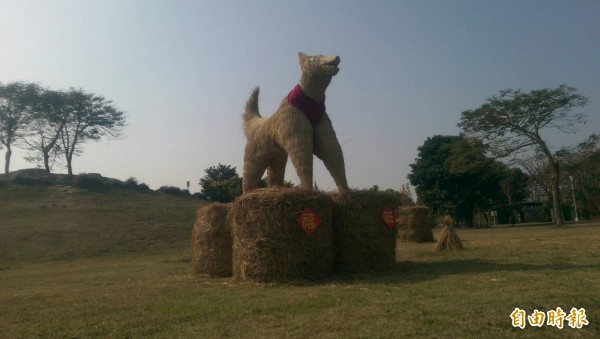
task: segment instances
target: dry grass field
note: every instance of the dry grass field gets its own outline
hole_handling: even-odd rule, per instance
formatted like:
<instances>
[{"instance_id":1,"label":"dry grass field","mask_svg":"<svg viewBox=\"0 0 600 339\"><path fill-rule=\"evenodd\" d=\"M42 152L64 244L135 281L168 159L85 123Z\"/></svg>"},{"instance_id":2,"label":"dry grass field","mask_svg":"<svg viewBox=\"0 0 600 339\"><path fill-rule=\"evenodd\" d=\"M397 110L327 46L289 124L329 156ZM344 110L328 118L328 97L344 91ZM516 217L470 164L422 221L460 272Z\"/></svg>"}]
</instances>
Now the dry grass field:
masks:
<instances>
[{"instance_id":1,"label":"dry grass field","mask_svg":"<svg viewBox=\"0 0 600 339\"><path fill-rule=\"evenodd\" d=\"M189 238L196 208L202 202L193 199L118 190L98 192L52 187L0 186L0 336L8 338L57 337L264 337L366 338L411 337L417 338L600 337L600 223L580 223L558 228L551 226L457 229L465 247L464 252L432 252L433 244L398 243L397 265L386 274L341 275L324 281L266 285L233 284L227 278L192 277L189 259ZM551 326L516 328L512 326L510 314L517 307L531 314L535 309L546 312L560 307L568 314L571 308L585 308L588 324L579 329L569 327L566 320L563 329Z\"/></svg>"}]
</instances>

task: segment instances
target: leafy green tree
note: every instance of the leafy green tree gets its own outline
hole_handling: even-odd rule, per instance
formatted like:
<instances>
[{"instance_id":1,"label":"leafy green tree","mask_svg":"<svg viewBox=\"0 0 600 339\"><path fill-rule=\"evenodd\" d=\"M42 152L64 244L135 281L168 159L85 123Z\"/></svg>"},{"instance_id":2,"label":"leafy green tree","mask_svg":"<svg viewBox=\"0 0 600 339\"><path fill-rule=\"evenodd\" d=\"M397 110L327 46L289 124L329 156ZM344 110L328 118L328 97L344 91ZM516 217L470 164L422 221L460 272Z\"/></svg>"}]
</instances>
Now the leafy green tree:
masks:
<instances>
[{"instance_id":1,"label":"leafy green tree","mask_svg":"<svg viewBox=\"0 0 600 339\"><path fill-rule=\"evenodd\" d=\"M80 145L90 140L97 141L104 137L116 137L120 135L122 129L125 125L125 116L124 112L118 110L111 101L103 97L88 93L81 89L76 89L72 88L66 94L66 100L67 112L64 118L64 122L60 134L61 149L64 153L69 176L73 174L72 165L73 156L80 152Z\"/></svg>"},{"instance_id":2,"label":"leafy green tree","mask_svg":"<svg viewBox=\"0 0 600 339\"><path fill-rule=\"evenodd\" d=\"M233 201L238 196L242 194L242 178L236 173L236 167L232 167L229 165L224 165L219 163L218 166L212 166L205 170L206 175L200 179L199 183L201 187L201 194L208 200L226 203Z\"/></svg>"},{"instance_id":3,"label":"leafy green tree","mask_svg":"<svg viewBox=\"0 0 600 339\"><path fill-rule=\"evenodd\" d=\"M464 197L458 190L462 186L468 182L464 176L455 174L451 172L447 161L451 154L452 145L461 138L457 136L446 136L436 135L426 140L423 145L418 148L419 152L414 164L410 164L411 172L408 176L410 183L414 186L418 197L417 202L431 207L434 213L439 215L444 214L450 214L457 220L461 212L466 206ZM469 204L468 208L473 206L473 204ZM474 198L470 193L469 198Z\"/></svg>"},{"instance_id":4,"label":"leafy green tree","mask_svg":"<svg viewBox=\"0 0 600 339\"><path fill-rule=\"evenodd\" d=\"M506 166L485 156L483 145L476 140L470 140L460 136L447 136L437 135L427 139L419 149L418 157L411 166L411 172L408 176L409 181L415 188L418 203L427 205L438 215L449 214L456 220L462 220L469 226L474 225L473 212L478 209L486 209L499 200L501 195L499 183L502 178Z\"/></svg>"},{"instance_id":5,"label":"leafy green tree","mask_svg":"<svg viewBox=\"0 0 600 339\"><path fill-rule=\"evenodd\" d=\"M587 104L587 97L575 93L575 89L562 84L559 88L535 90L525 93L520 90L507 89L500 91L499 95L486 99L486 103L476 109L462 112L459 126L467 136L474 137L482 140L494 155L500 157L507 157L532 150L536 150L545 156L552 170L551 189L556 225L564 225L564 220L560 206L560 162L551 151L546 140L541 135L542 130L549 129L555 129L562 132L571 133L576 132L576 126L585 122L583 114L570 112L575 107L581 107Z\"/></svg>"},{"instance_id":6,"label":"leafy green tree","mask_svg":"<svg viewBox=\"0 0 600 339\"><path fill-rule=\"evenodd\" d=\"M231 202L237 197L241 195L243 191L242 186L242 179L237 173L236 168L229 165L224 165L219 163L218 166L212 166L205 170L205 175L199 182L201 189L200 195L207 200L216 201L226 203ZM267 187L267 182L264 177L259 183L259 188L263 188ZM290 181L284 180L283 187L290 188L294 186Z\"/></svg>"},{"instance_id":7,"label":"leafy green tree","mask_svg":"<svg viewBox=\"0 0 600 339\"><path fill-rule=\"evenodd\" d=\"M0 143L6 148L5 159L5 173L9 172L12 153L12 145L17 141L23 137L23 133L24 127L30 122L30 113L41 88L38 85L21 82L13 82L5 85L0 83Z\"/></svg>"}]
</instances>

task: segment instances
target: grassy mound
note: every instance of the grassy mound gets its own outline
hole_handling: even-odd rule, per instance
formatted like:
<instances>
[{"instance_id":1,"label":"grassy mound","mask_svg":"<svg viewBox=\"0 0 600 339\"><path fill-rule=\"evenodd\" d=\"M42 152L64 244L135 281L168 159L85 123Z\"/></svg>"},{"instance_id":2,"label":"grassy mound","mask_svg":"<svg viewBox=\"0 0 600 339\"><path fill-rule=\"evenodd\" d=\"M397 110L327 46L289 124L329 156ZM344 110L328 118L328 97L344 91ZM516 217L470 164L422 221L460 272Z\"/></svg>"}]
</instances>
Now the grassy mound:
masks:
<instances>
[{"instance_id":1,"label":"grassy mound","mask_svg":"<svg viewBox=\"0 0 600 339\"><path fill-rule=\"evenodd\" d=\"M194 215L197 208L206 202L187 196L177 196L140 191L119 187L98 191L64 185L26 185L7 184L0 186L0 267L12 263L96 256L121 253L158 251L169 248L188 246L191 228L194 222Z\"/></svg>"}]
</instances>

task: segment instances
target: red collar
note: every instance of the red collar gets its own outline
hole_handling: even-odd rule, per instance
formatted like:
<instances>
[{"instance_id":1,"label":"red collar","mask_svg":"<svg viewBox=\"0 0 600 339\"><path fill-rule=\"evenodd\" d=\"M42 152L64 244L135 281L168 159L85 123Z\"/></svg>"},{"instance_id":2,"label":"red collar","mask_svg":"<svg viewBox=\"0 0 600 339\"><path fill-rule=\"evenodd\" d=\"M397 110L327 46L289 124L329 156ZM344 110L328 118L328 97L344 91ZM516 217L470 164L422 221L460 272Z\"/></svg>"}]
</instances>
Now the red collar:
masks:
<instances>
[{"instance_id":1,"label":"red collar","mask_svg":"<svg viewBox=\"0 0 600 339\"><path fill-rule=\"evenodd\" d=\"M289 103L302 111L307 117L313 125L317 125L325 113L325 107L324 100L320 103L315 101L303 93L300 87L300 85L296 85L292 91L288 94L287 99Z\"/></svg>"}]
</instances>

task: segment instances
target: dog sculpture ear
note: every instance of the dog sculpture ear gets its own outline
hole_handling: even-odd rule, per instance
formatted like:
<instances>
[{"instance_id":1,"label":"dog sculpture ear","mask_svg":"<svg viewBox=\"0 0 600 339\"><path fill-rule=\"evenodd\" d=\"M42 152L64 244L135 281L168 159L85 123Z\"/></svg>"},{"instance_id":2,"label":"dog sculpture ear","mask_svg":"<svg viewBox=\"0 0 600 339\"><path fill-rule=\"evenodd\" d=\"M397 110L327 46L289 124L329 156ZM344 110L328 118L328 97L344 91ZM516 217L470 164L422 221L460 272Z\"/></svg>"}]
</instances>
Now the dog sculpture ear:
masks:
<instances>
[{"instance_id":1,"label":"dog sculpture ear","mask_svg":"<svg viewBox=\"0 0 600 339\"><path fill-rule=\"evenodd\" d=\"M307 57L307 55L306 54L302 52L298 52L299 60L300 63L302 64Z\"/></svg>"},{"instance_id":2,"label":"dog sculpture ear","mask_svg":"<svg viewBox=\"0 0 600 339\"><path fill-rule=\"evenodd\" d=\"M299 62L300 67L302 71L306 71L307 69L307 61L308 57L305 53L301 52L298 52Z\"/></svg>"}]
</instances>

